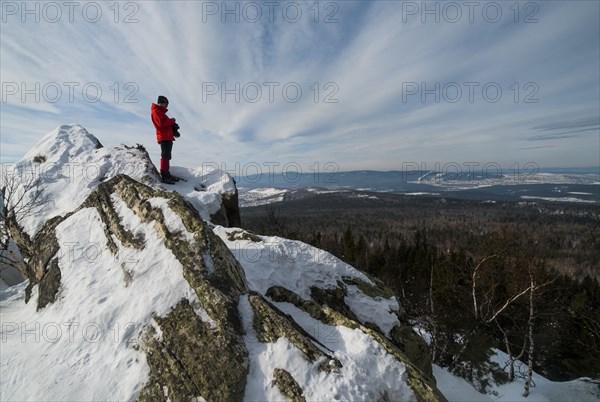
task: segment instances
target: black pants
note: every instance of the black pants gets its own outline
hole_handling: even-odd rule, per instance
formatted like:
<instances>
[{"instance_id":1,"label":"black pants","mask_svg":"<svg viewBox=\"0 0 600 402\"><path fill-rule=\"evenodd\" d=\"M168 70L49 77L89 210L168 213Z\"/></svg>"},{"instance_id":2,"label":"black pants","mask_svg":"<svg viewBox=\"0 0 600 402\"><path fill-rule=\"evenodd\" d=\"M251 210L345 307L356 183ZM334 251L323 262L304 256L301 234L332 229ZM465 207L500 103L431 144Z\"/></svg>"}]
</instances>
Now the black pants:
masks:
<instances>
[{"instance_id":1,"label":"black pants","mask_svg":"<svg viewBox=\"0 0 600 402\"><path fill-rule=\"evenodd\" d=\"M173 141L167 140L166 141L162 141L160 142L161 150L161 159L166 159L171 160L171 154L173 145Z\"/></svg>"}]
</instances>

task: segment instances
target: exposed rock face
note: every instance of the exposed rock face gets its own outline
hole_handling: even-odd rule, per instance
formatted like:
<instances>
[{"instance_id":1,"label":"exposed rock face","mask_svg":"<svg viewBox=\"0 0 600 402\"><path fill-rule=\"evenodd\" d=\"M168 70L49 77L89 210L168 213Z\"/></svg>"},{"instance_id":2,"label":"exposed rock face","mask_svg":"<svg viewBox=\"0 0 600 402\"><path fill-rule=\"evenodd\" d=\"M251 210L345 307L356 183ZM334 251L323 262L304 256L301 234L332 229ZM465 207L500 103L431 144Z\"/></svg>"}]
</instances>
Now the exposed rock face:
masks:
<instances>
[{"instance_id":1,"label":"exposed rock face","mask_svg":"<svg viewBox=\"0 0 600 402\"><path fill-rule=\"evenodd\" d=\"M157 232L163 237L165 244L183 265L184 276L195 291L200 303L213 321L213 328L199 318L185 298L165 318L155 317L162 334L162 340L147 336L148 341L145 345L151 370L150 381L140 395L140 400L154 401L163 394L163 387L168 387L171 400L189 400L199 394L209 400L242 401L248 367L246 347L242 338L243 330L237 308L240 295L248 292L243 271L238 263L192 207L177 193L158 192L125 176L121 176L100 186L84 205L100 207L108 218L107 230L111 233L118 233L122 242L136 248L143 247L143 242L121 228L114 218L118 214L109 207L111 194L118 194L144 222L155 222ZM148 200L158 196L167 199L170 207L181 219L188 232L194 235L197 244L192 245L182 237L170 233L162 211L152 207Z\"/></svg>"},{"instance_id":2,"label":"exposed rock face","mask_svg":"<svg viewBox=\"0 0 600 402\"><path fill-rule=\"evenodd\" d=\"M322 361L318 368L324 371L332 371L335 367L339 367L340 363L333 358L322 351L319 347L326 349L320 342L310 335L295 322L292 317L286 315L266 300L258 293L252 292L249 298L249 300L254 312L254 317L253 326L258 336L258 340L264 343L273 343L282 337L286 338L302 352L306 359L312 362Z\"/></svg>"},{"instance_id":3,"label":"exposed rock face","mask_svg":"<svg viewBox=\"0 0 600 402\"><path fill-rule=\"evenodd\" d=\"M76 212L85 208L95 208L101 218L107 242L105 247L116 255L117 241L122 245L144 252L144 239L136 236L124 227L111 199L117 194L143 222L153 223L165 244L182 264L185 277L194 291L201 305L212 321L210 325L200 319L188 301L184 299L165 317L154 316L161 334L161 339L155 338L156 328L146 327L143 348L147 353L150 370L150 379L140 394L140 400L154 401L163 397L163 387L169 388L169 398L174 401L190 399L202 394L207 400L243 400L248 366L247 350L243 340L244 333L237 308L239 296L248 292L243 270L224 244L208 227L193 208L178 193L158 191L126 176L118 176L100 184L79 208L66 216L52 218L25 247L33 251L31 260L31 286L39 283L38 309L42 309L55 301L60 288L61 274L57 253L59 248L54 229ZM166 199L171 209L179 216L189 233L193 234L195 243L191 243L180 234L172 233L161 209L152 207L149 200L158 197Z\"/></svg>"},{"instance_id":4,"label":"exposed rock face","mask_svg":"<svg viewBox=\"0 0 600 402\"><path fill-rule=\"evenodd\" d=\"M162 341L154 338L155 332L150 332L145 345L148 361L151 368L150 380L139 397L139 401L156 401L164 398L164 386L169 389L168 397L173 401L189 401L201 394L206 400L241 401L244 395L248 365L247 351L241 337L231 333L226 327L220 326L213 328L201 321L187 300L182 300L166 318L156 318L162 332Z\"/></svg>"},{"instance_id":5,"label":"exposed rock face","mask_svg":"<svg viewBox=\"0 0 600 402\"><path fill-rule=\"evenodd\" d=\"M47 272L43 276L40 281L39 288L39 295L37 303L37 308L38 310L43 308L50 303L52 303L56 300L56 296L59 290L61 277L61 273L58 262L58 259L53 259Z\"/></svg>"},{"instance_id":6,"label":"exposed rock face","mask_svg":"<svg viewBox=\"0 0 600 402\"><path fill-rule=\"evenodd\" d=\"M211 222L215 223L215 224L227 227L241 227L241 219L239 203L238 191L236 187L235 194L224 194L222 197L222 201L221 208L215 213L211 215Z\"/></svg>"}]
</instances>

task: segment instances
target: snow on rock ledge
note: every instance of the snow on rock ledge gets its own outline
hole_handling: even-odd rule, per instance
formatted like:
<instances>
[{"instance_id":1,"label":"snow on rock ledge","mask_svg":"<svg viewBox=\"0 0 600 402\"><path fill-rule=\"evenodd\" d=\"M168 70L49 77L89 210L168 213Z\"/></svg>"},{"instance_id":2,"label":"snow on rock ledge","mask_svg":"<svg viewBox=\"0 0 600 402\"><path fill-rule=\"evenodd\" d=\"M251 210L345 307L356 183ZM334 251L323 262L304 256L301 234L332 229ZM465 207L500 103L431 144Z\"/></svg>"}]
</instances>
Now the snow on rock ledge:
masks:
<instances>
[{"instance_id":1,"label":"snow on rock ledge","mask_svg":"<svg viewBox=\"0 0 600 402\"><path fill-rule=\"evenodd\" d=\"M238 201L238 192L235 184L235 180L227 173L217 169L201 168L189 168L173 166L170 170L172 174L183 179L172 186L165 187L168 189L172 188L186 198L197 209L204 220L220 225L234 227L239 227L241 223Z\"/></svg>"}]
</instances>

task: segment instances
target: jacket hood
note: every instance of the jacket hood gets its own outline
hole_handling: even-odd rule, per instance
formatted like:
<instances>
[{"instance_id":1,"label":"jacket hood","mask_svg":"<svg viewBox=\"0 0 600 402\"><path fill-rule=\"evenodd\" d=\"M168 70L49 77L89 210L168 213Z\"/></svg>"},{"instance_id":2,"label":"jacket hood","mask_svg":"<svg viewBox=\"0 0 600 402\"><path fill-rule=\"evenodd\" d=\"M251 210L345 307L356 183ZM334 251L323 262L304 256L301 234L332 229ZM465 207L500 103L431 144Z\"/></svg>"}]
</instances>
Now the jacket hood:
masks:
<instances>
[{"instance_id":1,"label":"jacket hood","mask_svg":"<svg viewBox=\"0 0 600 402\"><path fill-rule=\"evenodd\" d=\"M152 107L151 105L152 111L162 111L167 112L168 110L168 108L159 106L158 104L152 103Z\"/></svg>"}]
</instances>

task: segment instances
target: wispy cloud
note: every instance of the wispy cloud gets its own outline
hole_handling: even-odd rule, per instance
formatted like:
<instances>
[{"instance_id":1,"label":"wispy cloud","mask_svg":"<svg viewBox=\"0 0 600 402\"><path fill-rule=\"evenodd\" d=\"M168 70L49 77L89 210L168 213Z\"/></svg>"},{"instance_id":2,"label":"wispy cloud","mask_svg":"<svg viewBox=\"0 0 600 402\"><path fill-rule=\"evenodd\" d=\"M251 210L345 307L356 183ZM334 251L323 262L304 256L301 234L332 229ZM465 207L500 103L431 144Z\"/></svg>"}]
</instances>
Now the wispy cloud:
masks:
<instances>
[{"instance_id":1,"label":"wispy cloud","mask_svg":"<svg viewBox=\"0 0 600 402\"><path fill-rule=\"evenodd\" d=\"M556 147L553 145L542 145L544 146L539 146L523 147L520 149L525 150L532 150L539 149L552 148Z\"/></svg>"},{"instance_id":2,"label":"wispy cloud","mask_svg":"<svg viewBox=\"0 0 600 402\"><path fill-rule=\"evenodd\" d=\"M587 130L592 129L598 129L600 126L600 115L598 116L590 117L582 119L576 120L562 121L545 124L532 127L534 130L551 131L555 130L572 129L583 129Z\"/></svg>"},{"instance_id":3,"label":"wispy cloud","mask_svg":"<svg viewBox=\"0 0 600 402\"><path fill-rule=\"evenodd\" d=\"M597 135L600 135L600 116L595 116L576 120L560 121L539 125L532 127L533 130L541 131L547 133L535 135L528 137L528 140L535 141L552 140L576 137L592 132Z\"/></svg>"},{"instance_id":4,"label":"wispy cloud","mask_svg":"<svg viewBox=\"0 0 600 402\"><path fill-rule=\"evenodd\" d=\"M421 9L424 3L376 1L281 2L273 9L257 1L261 17L253 23L255 12L245 2L141 1L119 3L118 16L110 3L101 3L102 17L94 23L82 18L82 6L75 10L72 23L65 8L61 20L55 23L19 14L3 15L0 55L3 91L0 129L3 161L17 160L45 133L64 123L78 122L100 138L103 144L144 143L155 159L159 156L148 111L159 93L170 98L170 115L176 117L184 133L174 146L174 164L197 165L209 161L232 166L236 164L297 161L305 166L334 162L343 170L360 168L381 169L400 168L403 161L470 161L511 163L535 160L539 165L600 164L598 127L600 51L599 3L583 1L536 2L533 9L520 2L519 14L502 1L499 18L494 22L492 10L474 9L472 22L465 6L457 22L449 22L454 16L443 2L429 2L426 7L439 9L439 23ZM523 147L523 141L551 141L539 147ZM55 87L62 89L60 99L53 99Z\"/></svg>"}]
</instances>

